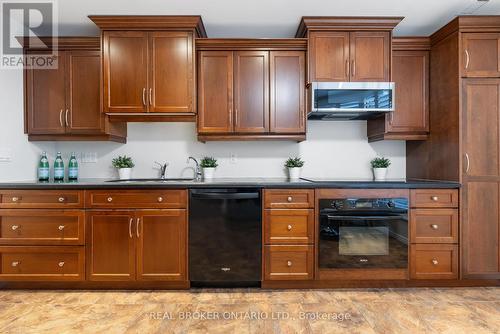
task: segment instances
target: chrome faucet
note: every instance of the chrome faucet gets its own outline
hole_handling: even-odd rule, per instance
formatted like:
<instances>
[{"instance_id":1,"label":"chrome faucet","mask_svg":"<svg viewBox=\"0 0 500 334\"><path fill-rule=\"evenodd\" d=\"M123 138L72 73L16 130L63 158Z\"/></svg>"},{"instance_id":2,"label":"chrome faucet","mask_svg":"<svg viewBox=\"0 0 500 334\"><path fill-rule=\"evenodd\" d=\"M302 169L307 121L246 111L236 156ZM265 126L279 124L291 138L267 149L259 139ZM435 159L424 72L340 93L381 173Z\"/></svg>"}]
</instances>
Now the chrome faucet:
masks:
<instances>
[{"instance_id":1,"label":"chrome faucet","mask_svg":"<svg viewBox=\"0 0 500 334\"><path fill-rule=\"evenodd\" d=\"M196 165L195 170L194 177L196 181L200 181L201 179L202 174L201 171L198 161L193 157L190 156L187 161L188 164L192 159L194 161Z\"/></svg>"},{"instance_id":2,"label":"chrome faucet","mask_svg":"<svg viewBox=\"0 0 500 334\"><path fill-rule=\"evenodd\" d=\"M167 168L169 164L169 163L166 162L164 163L163 164L156 161L155 160L155 164L159 166L159 174L160 179L165 179L166 177L167 172Z\"/></svg>"}]
</instances>

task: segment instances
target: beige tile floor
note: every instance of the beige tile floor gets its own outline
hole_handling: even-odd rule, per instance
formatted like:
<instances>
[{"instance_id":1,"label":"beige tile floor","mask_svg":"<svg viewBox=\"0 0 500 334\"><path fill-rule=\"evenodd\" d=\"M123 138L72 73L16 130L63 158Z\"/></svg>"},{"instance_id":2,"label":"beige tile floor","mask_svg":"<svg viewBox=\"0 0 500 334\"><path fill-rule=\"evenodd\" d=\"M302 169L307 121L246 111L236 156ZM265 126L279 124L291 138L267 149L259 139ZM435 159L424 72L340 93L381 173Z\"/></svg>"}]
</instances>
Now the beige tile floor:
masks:
<instances>
[{"instance_id":1,"label":"beige tile floor","mask_svg":"<svg viewBox=\"0 0 500 334\"><path fill-rule=\"evenodd\" d=\"M450 288L446 289L348 289L326 290L297 290L211 289L180 291L0 291L0 333L228 333L418 333L444 333L457 334L500 333L500 288Z\"/></svg>"}]
</instances>

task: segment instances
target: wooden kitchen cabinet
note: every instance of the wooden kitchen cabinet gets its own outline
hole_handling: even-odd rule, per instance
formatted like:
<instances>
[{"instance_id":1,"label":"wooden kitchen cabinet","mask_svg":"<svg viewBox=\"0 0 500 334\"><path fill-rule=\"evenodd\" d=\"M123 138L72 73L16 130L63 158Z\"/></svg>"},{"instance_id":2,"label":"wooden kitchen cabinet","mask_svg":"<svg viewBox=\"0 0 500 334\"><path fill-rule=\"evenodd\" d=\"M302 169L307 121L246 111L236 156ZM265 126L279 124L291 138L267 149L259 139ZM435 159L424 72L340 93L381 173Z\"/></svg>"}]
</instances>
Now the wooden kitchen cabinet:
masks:
<instances>
[{"instance_id":1,"label":"wooden kitchen cabinet","mask_svg":"<svg viewBox=\"0 0 500 334\"><path fill-rule=\"evenodd\" d=\"M291 40L215 39L196 40L196 47L198 51L198 135L199 141L220 140L283 139L299 141L305 139L305 52L306 44L304 39Z\"/></svg>"},{"instance_id":2,"label":"wooden kitchen cabinet","mask_svg":"<svg viewBox=\"0 0 500 334\"><path fill-rule=\"evenodd\" d=\"M381 140L424 140L428 138L429 124L429 72L430 42L429 38L413 37L415 38L393 38L392 80L395 84L395 110L381 117L368 121L367 130L369 142Z\"/></svg>"},{"instance_id":3,"label":"wooden kitchen cabinet","mask_svg":"<svg viewBox=\"0 0 500 334\"><path fill-rule=\"evenodd\" d=\"M361 82L365 81L372 82L385 82L390 81L391 47L391 36L390 32L384 32L372 31L368 32L362 31L350 32L350 60L351 64L350 73L350 81Z\"/></svg>"},{"instance_id":4,"label":"wooden kitchen cabinet","mask_svg":"<svg viewBox=\"0 0 500 334\"><path fill-rule=\"evenodd\" d=\"M314 31L309 34L309 82L316 82L323 81L328 82L346 82L350 80L349 39L349 32L335 31Z\"/></svg>"},{"instance_id":5,"label":"wooden kitchen cabinet","mask_svg":"<svg viewBox=\"0 0 500 334\"><path fill-rule=\"evenodd\" d=\"M126 142L126 125L121 123L109 124L108 120L102 112L100 87L101 69L99 42L98 38L80 37L60 37L58 41L58 65L56 69L25 69L25 130L30 141L51 140L105 140L121 142ZM26 54L38 54L43 53L36 46L25 49ZM51 39L44 39L50 46Z\"/></svg>"},{"instance_id":6,"label":"wooden kitchen cabinet","mask_svg":"<svg viewBox=\"0 0 500 334\"><path fill-rule=\"evenodd\" d=\"M463 77L500 77L500 35L499 31L494 33L466 33L462 34L462 46L463 50L462 61L462 70L461 72Z\"/></svg>"},{"instance_id":7,"label":"wooden kitchen cabinet","mask_svg":"<svg viewBox=\"0 0 500 334\"><path fill-rule=\"evenodd\" d=\"M194 47L194 38L205 38L206 33L200 16L153 16L90 16L90 18L102 31L103 48L102 52L104 87L104 112L110 115L112 120L136 121L196 121L196 106L195 77L196 69Z\"/></svg>"}]
</instances>

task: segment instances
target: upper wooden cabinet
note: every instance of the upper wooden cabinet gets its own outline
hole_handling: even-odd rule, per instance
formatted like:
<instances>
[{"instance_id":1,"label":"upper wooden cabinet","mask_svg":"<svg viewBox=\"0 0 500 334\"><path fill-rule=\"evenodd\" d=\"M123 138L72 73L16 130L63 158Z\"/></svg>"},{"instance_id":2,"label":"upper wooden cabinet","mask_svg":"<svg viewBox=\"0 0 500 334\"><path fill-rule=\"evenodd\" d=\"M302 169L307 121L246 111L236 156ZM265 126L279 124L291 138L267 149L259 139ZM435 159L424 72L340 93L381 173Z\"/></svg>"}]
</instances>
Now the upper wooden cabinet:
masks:
<instances>
[{"instance_id":1,"label":"upper wooden cabinet","mask_svg":"<svg viewBox=\"0 0 500 334\"><path fill-rule=\"evenodd\" d=\"M58 39L58 66L54 69L34 69L30 68L25 70L25 116L26 130L29 140L109 140L121 142L126 142L126 127L123 123L109 124L107 117L101 112L100 71L100 61L99 42L98 38L79 37L77 38L66 37ZM25 52L31 55L47 53L36 47L28 47Z\"/></svg>"},{"instance_id":2,"label":"upper wooden cabinet","mask_svg":"<svg viewBox=\"0 0 500 334\"><path fill-rule=\"evenodd\" d=\"M194 121L196 112L194 38L207 37L200 16L92 16L89 18L102 29L103 87L104 112L110 115L112 120L146 121L167 120Z\"/></svg>"},{"instance_id":3,"label":"upper wooden cabinet","mask_svg":"<svg viewBox=\"0 0 500 334\"><path fill-rule=\"evenodd\" d=\"M462 61L462 77L500 77L500 33L462 33L462 46L463 50Z\"/></svg>"},{"instance_id":4,"label":"upper wooden cabinet","mask_svg":"<svg viewBox=\"0 0 500 334\"><path fill-rule=\"evenodd\" d=\"M198 137L200 141L215 140L278 139L303 140L305 136L305 40L216 40L197 40L198 58Z\"/></svg>"},{"instance_id":5,"label":"upper wooden cabinet","mask_svg":"<svg viewBox=\"0 0 500 334\"><path fill-rule=\"evenodd\" d=\"M429 70L430 42L429 38L423 37L411 37L409 38L393 38L393 45L392 70L392 80L395 84L395 110L382 117L368 121L368 137L369 141L385 140L391 139L396 140L426 140L429 129Z\"/></svg>"},{"instance_id":6,"label":"upper wooden cabinet","mask_svg":"<svg viewBox=\"0 0 500 334\"><path fill-rule=\"evenodd\" d=\"M308 67L309 71L308 82L315 82L319 81L332 82L359 81L386 82L391 80L391 42L392 30L403 18L397 17L303 17L295 37L307 37L309 41Z\"/></svg>"}]
</instances>

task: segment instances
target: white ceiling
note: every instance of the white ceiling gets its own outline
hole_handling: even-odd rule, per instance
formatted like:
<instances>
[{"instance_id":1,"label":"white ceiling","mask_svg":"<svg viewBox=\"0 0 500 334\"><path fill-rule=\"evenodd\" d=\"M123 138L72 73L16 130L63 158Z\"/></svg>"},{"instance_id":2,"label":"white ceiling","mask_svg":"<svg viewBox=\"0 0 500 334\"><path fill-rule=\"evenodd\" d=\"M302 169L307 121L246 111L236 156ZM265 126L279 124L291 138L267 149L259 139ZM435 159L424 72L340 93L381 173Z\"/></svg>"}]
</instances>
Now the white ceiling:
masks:
<instances>
[{"instance_id":1,"label":"white ceiling","mask_svg":"<svg viewBox=\"0 0 500 334\"><path fill-rule=\"evenodd\" d=\"M99 14L146 15L201 15L209 37L293 37L302 16L402 16L406 18L396 27L395 35L429 35L448 22L477 0L135 0L58 0L60 35L96 35L98 30L86 16ZM473 14L482 15L500 15L500 0L491 0Z\"/></svg>"}]
</instances>

